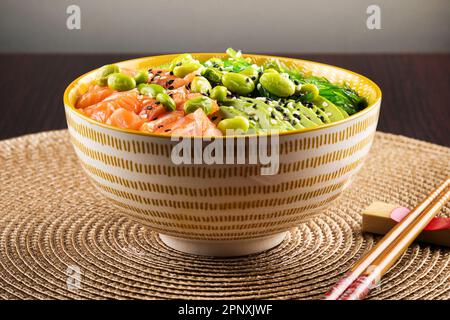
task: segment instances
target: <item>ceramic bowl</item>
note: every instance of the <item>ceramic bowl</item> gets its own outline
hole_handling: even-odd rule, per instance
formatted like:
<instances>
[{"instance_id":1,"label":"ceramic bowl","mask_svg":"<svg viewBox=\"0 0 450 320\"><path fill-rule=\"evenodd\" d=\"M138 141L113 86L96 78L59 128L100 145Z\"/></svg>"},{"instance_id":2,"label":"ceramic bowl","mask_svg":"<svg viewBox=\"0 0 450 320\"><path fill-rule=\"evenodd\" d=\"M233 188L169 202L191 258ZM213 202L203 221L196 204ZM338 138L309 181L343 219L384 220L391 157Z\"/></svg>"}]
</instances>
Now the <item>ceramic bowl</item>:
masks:
<instances>
[{"instance_id":1,"label":"ceramic bowl","mask_svg":"<svg viewBox=\"0 0 450 320\"><path fill-rule=\"evenodd\" d=\"M170 247L187 253L217 256L235 256L256 253L276 246L283 240L288 230L296 226L321 211L340 195L361 167L370 149L376 129L381 101L381 92L377 85L365 77L344 69L319 63L294 59L256 55L245 55L257 63L276 58L289 67L295 67L306 73L327 78L332 82L347 84L368 100L369 104L366 109L343 120L311 129L304 129L279 134L279 172L274 175L261 175L261 165L249 164L177 164L172 163L171 152L177 142L166 136L121 129L97 122L85 116L74 108L77 97L86 91L88 83L93 80L95 70L76 79L68 86L64 94L65 111L71 140L82 167L98 191L123 213L147 226L159 234L162 241ZM136 59L117 63L121 67L140 69L164 65L177 55L164 55ZM202 61L214 56L225 57L218 53L200 53L193 56ZM242 137L229 137L224 139L244 140L247 145L251 139Z\"/></svg>"}]
</instances>

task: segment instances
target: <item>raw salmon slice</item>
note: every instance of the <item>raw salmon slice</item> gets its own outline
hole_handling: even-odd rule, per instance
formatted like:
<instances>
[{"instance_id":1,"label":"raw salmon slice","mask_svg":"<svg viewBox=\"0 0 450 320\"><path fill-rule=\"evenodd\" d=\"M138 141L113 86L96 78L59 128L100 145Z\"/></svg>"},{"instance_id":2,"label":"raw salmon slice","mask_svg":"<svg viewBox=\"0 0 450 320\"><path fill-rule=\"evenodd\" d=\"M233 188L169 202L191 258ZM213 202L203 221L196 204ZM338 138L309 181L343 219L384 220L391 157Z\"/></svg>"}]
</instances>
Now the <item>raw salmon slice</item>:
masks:
<instances>
[{"instance_id":1,"label":"raw salmon slice","mask_svg":"<svg viewBox=\"0 0 450 320\"><path fill-rule=\"evenodd\" d=\"M146 120L141 118L133 112L128 110L124 108L119 108L114 111L106 122L108 124L122 128L129 129L133 129L138 130L141 126L145 121Z\"/></svg>"},{"instance_id":2,"label":"raw salmon slice","mask_svg":"<svg viewBox=\"0 0 450 320\"><path fill-rule=\"evenodd\" d=\"M110 87L103 87L96 85L92 85L88 90L88 91L79 97L76 103L76 108L80 108L83 109L87 107L91 106L100 102L111 95L115 92L114 90L109 88Z\"/></svg>"},{"instance_id":3,"label":"raw salmon slice","mask_svg":"<svg viewBox=\"0 0 450 320\"><path fill-rule=\"evenodd\" d=\"M171 129L170 125L183 117L184 113L180 111L174 111L165 114L160 117L156 120L144 123L141 127L140 130L145 132L154 133L165 133L170 134Z\"/></svg>"},{"instance_id":4,"label":"raw salmon slice","mask_svg":"<svg viewBox=\"0 0 450 320\"><path fill-rule=\"evenodd\" d=\"M172 135L195 136L200 136L204 135L213 136L221 136L222 134L220 130L219 131L206 115L202 109L198 109L194 112L189 114L175 122L167 126L170 131Z\"/></svg>"}]
</instances>

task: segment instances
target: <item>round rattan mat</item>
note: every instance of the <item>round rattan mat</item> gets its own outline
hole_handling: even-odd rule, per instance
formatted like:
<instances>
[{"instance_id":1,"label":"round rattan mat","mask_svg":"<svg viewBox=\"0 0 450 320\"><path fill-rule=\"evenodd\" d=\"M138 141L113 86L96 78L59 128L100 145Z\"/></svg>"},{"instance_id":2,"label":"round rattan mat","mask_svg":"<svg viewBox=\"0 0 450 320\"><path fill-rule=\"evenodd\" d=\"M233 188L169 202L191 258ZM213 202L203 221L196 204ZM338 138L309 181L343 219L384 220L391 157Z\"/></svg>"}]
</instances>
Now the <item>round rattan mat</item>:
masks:
<instances>
[{"instance_id":1,"label":"round rattan mat","mask_svg":"<svg viewBox=\"0 0 450 320\"><path fill-rule=\"evenodd\" d=\"M378 133L370 155L351 187L347 189L332 208L293 229L281 245L264 253L246 257L223 259L185 255L166 247L155 233L123 216L96 192L82 172L69 141L67 132L63 130L26 136L0 142L0 297L25 299L78 298L184 298L188 299L217 298L262 298L301 299L318 298L367 250L374 245L377 237L360 232L361 210L375 199L412 207L450 173L450 149L400 136ZM450 299L450 249L422 244L413 244L384 278L380 287L371 294L371 299ZM448 206L442 210L444 215L450 215Z\"/></svg>"}]
</instances>

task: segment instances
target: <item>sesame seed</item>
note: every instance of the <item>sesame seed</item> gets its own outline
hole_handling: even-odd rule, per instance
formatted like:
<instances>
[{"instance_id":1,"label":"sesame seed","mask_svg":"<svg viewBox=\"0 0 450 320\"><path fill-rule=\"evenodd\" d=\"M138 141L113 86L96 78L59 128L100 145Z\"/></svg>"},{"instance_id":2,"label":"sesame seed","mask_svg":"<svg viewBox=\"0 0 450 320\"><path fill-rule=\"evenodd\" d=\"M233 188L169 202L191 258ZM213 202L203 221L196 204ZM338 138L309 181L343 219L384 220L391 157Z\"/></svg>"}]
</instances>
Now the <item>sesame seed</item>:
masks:
<instances>
[{"instance_id":1,"label":"sesame seed","mask_svg":"<svg viewBox=\"0 0 450 320\"><path fill-rule=\"evenodd\" d=\"M173 90L175 88L173 86L169 86L168 88L169 90Z\"/></svg>"}]
</instances>

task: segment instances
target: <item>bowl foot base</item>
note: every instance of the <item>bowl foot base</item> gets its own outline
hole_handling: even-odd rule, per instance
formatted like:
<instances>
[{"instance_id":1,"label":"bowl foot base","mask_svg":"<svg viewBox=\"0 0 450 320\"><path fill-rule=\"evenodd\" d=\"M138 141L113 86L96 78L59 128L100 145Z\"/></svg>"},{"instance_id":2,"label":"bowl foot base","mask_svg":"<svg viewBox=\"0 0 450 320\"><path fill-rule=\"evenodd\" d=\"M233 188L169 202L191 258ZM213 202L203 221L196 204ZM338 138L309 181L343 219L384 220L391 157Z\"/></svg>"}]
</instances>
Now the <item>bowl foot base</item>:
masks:
<instances>
[{"instance_id":1,"label":"bowl foot base","mask_svg":"<svg viewBox=\"0 0 450 320\"><path fill-rule=\"evenodd\" d=\"M281 233L275 234L267 237L244 240L196 240L180 238L161 234L159 234L161 241L171 248L186 253L207 256L228 257L241 256L258 253L272 248L280 244L284 239L287 233L286 231Z\"/></svg>"}]
</instances>

